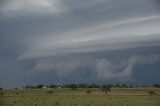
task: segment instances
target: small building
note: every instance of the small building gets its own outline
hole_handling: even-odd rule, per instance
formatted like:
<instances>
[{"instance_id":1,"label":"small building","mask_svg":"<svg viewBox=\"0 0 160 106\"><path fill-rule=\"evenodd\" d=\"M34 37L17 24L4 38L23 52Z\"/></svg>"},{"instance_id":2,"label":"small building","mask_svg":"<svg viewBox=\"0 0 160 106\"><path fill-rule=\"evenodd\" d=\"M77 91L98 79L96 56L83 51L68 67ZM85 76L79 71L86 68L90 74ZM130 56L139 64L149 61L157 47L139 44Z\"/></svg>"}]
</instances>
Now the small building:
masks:
<instances>
[{"instance_id":1,"label":"small building","mask_svg":"<svg viewBox=\"0 0 160 106\"><path fill-rule=\"evenodd\" d=\"M44 89L47 89L47 87L45 86L41 87Z\"/></svg>"},{"instance_id":2,"label":"small building","mask_svg":"<svg viewBox=\"0 0 160 106\"><path fill-rule=\"evenodd\" d=\"M63 88L59 86L58 89L59 89Z\"/></svg>"}]
</instances>

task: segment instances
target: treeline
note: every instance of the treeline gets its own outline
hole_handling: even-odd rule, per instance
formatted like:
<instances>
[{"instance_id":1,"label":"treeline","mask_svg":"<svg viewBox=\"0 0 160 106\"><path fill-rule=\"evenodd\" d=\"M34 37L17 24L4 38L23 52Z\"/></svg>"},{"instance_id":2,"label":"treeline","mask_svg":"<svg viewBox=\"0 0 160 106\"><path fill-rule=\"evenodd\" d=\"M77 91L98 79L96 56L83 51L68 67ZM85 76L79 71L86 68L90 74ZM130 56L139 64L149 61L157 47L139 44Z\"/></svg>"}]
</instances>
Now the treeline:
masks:
<instances>
[{"instance_id":1,"label":"treeline","mask_svg":"<svg viewBox=\"0 0 160 106\"><path fill-rule=\"evenodd\" d=\"M123 84L118 83L116 84L70 84L58 85L54 84L48 85L41 84L35 85L27 85L22 87L25 89L33 89L48 88L69 88L73 89L82 88L105 88L107 87L114 88L112 87L117 88L130 88L145 87L149 87L160 88L160 84L153 84L152 86L148 85L142 85L140 86L128 84L125 84L121 83ZM1 88L0 86L0 90L3 90L2 86ZM17 89L19 88L14 88Z\"/></svg>"},{"instance_id":2,"label":"treeline","mask_svg":"<svg viewBox=\"0 0 160 106\"><path fill-rule=\"evenodd\" d=\"M118 84L113 85L115 84L71 84L57 85L56 84L46 85L40 84L35 86L31 85L27 85L22 88L27 89L32 89L47 88L69 88L73 89L82 88L107 88L108 87L113 88L111 87L118 88L127 88L142 87L151 87L160 88L160 84L155 84L151 86L146 85L138 86L133 85L129 84L124 84L116 83Z\"/></svg>"},{"instance_id":3,"label":"treeline","mask_svg":"<svg viewBox=\"0 0 160 106\"><path fill-rule=\"evenodd\" d=\"M160 88L160 84L154 84L153 87Z\"/></svg>"}]
</instances>

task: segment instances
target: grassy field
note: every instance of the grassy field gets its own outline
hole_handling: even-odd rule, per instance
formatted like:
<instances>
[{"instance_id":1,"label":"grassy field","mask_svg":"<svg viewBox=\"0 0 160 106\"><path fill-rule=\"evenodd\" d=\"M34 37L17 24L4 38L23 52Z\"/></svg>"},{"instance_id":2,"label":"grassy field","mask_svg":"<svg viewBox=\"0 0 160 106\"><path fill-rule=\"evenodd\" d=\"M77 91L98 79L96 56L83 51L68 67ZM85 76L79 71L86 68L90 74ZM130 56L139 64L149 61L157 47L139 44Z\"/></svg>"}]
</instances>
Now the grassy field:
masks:
<instances>
[{"instance_id":1,"label":"grassy field","mask_svg":"<svg viewBox=\"0 0 160 106\"><path fill-rule=\"evenodd\" d=\"M0 106L160 106L160 89L156 88L112 88L110 92L106 95L105 93L100 90L95 88L96 89L91 88L93 89L79 89L75 90L67 89L40 89L14 90L6 90L0 91ZM151 90L157 93L153 96L148 95L147 91ZM89 94L86 93L87 90L91 90L91 93Z\"/></svg>"}]
</instances>

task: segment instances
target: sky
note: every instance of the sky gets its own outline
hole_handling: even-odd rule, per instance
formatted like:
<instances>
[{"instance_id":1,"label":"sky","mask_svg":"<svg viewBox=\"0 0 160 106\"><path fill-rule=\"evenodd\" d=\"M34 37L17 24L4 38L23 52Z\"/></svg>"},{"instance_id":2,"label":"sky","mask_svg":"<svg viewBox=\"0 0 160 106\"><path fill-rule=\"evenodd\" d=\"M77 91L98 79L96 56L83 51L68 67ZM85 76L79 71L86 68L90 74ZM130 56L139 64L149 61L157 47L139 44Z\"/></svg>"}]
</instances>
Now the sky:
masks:
<instances>
[{"instance_id":1,"label":"sky","mask_svg":"<svg viewBox=\"0 0 160 106\"><path fill-rule=\"evenodd\" d=\"M0 0L0 87L7 88L21 87L26 85L49 84L87 83L96 83L100 84L107 83L128 83L137 85L140 84L149 84L160 83L160 29L160 0Z\"/></svg>"}]
</instances>

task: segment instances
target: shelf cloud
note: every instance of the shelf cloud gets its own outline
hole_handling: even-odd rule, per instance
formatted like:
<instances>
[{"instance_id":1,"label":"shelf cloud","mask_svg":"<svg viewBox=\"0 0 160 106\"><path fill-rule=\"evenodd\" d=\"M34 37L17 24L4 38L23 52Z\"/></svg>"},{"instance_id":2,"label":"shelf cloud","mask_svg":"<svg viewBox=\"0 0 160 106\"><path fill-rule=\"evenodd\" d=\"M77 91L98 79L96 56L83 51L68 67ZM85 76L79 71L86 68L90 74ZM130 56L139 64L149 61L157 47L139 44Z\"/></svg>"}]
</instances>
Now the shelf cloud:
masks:
<instances>
[{"instance_id":1,"label":"shelf cloud","mask_svg":"<svg viewBox=\"0 0 160 106\"><path fill-rule=\"evenodd\" d=\"M158 63L160 60L160 55L147 55L149 56L133 55L135 56L131 56L126 59L117 61L115 61L105 58L99 58L79 57L75 59L69 59L61 61L53 61L55 60L51 58L47 59L43 59L39 60L33 68L28 71L28 73L33 73L31 72L38 73L36 72L45 73L46 71L50 71L56 73L59 77L64 78L70 77L71 74L76 71L86 70L87 71L90 73L96 73L95 79L96 78L102 80L114 80L125 81L132 80L133 73L135 72L134 67L135 69L136 65L145 65Z\"/></svg>"},{"instance_id":2,"label":"shelf cloud","mask_svg":"<svg viewBox=\"0 0 160 106\"><path fill-rule=\"evenodd\" d=\"M48 41L48 40L40 42L36 47L31 49L19 56L20 59L40 57L55 56L64 55L72 53L81 53L92 52L103 51L108 50L119 49L142 46L159 45L160 43L158 43L160 39L159 35L160 33L159 29L160 25L160 24L156 22L160 21L160 17L158 14L157 16L141 17L133 19L129 19L124 21L114 22L102 28L99 25L100 29L94 29L93 27L92 31L88 32L83 31L83 30L75 32L74 35L72 35L65 33L65 35L59 35L61 36L60 40L54 40L54 36L53 38L52 36L48 38L49 40L53 39L52 41ZM66 39L61 39L64 37L62 36L68 36L64 38ZM151 24L147 27L146 24ZM82 32L80 33L77 32Z\"/></svg>"}]
</instances>

